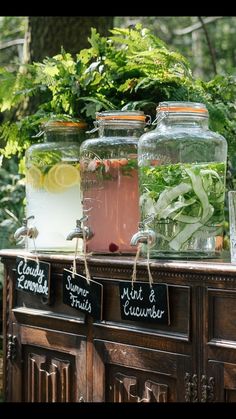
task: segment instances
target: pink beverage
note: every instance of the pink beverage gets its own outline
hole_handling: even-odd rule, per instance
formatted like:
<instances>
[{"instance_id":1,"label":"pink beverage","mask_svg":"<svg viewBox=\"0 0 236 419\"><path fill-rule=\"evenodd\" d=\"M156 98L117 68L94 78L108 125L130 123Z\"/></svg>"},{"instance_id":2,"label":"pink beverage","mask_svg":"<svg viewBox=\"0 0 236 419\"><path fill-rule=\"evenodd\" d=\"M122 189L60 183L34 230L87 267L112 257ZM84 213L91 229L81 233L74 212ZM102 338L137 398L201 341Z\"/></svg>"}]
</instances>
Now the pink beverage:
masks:
<instances>
[{"instance_id":1,"label":"pink beverage","mask_svg":"<svg viewBox=\"0 0 236 419\"><path fill-rule=\"evenodd\" d=\"M88 217L88 225L96 235L87 242L87 250L91 252L106 253L120 252L123 253L136 253L136 248L129 245L132 236L137 232L139 219L137 159L130 159L122 158L120 159L109 159L101 160L95 159L91 160L87 167L82 167L83 177L83 206L84 212Z\"/></svg>"},{"instance_id":2,"label":"pink beverage","mask_svg":"<svg viewBox=\"0 0 236 419\"><path fill-rule=\"evenodd\" d=\"M96 113L96 129L99 137L88 139L82 143L80 148L81 178L81 187L83 199L83 214L88 217L87 225L92 231L94 235L87 243L87 250L96 253L136 253L136 248L130 245L131 238L138 230L139 217L138 168L137 159L138 141L144 130L146 117L142 111L105 111Z\"/></svg>"}]
</instances>

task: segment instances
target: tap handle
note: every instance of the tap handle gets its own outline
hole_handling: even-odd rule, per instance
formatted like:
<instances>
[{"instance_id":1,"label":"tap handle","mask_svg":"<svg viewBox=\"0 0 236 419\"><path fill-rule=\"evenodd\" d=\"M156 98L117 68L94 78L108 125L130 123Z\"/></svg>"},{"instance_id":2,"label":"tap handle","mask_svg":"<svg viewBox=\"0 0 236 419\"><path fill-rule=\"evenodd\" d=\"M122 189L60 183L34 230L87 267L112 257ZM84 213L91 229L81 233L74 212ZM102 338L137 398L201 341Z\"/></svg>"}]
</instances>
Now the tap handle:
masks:
<instances>
[{"instance_id":1,"label":"tap handle","mask_svg":"<svg viewBox=\"0 0 236 419\"><path fill-rule=\"evenodd\" d=\"M80 220L76 220L79 221L81 223L87 221L88 220L88 216L86 215L84 215Z\"/></svg>"},{"instance_id":2,"label":"tap handle","mask_svg":"<svg viewBox=\"0 0 236 419\"><path fill-rule=\"evenodd\" d=\"M31 219L34 219L35 218L34 215L32 215L26 218L27 221Z\"/></svg>"},{"instance_id":3,"label":"tap handle","mask_svg":"<svg viewBox=\"0 0 236 419\"><path fill-rule=\"evenodd\" d=\"M88 216L86 215L81 218L76 220L76 228L81 229L82 227L82 225L81 225L83 222L88 220Z\"/></svg>"},{"instance_id":4,"label":"tap handle","mask_svg":"<svg viewBox=\"0 0 236 419\"><path fill-rule=\"evenodd\" d=\"M138 225L138 230L141 231L145 229L145 227L144 222L140 221Z\"/></svg>"},{"instance_id":5,"label":"tap handle","mask_svg":"<svg viewBox=\"0 0 236 419\"><path fill-rule=\"evenodd\" d=\"M28 227L28 222L29 220L33 220L35 219L34 215L30 215L32 216L28 216L28 217L23 219L23 226L27 228L27 234L26 234L30 239L34 239L37 238L37 237L39 233L36 227L35 226L33 227L29 227L28 229L27 225Z\"/></svg>"},{"instance_id":6,"label":"tap handle","mask_svg":"<svg viewBox=\"0 0 236 419\"><path fill-rule=\"evenodd\" d=\"M22 223L22 224L25 228L26 226L27 228L28 220L36 218L33 216L35 215L32 215L26 218L23 218Z\"/></svg>"},{"instance_id":7,"label":"tap handle","mask_svg":"<svg viewBox=\"0 0 236 419\"><path fill-rule=\"evenodd\" d=\"M138 227L138 231L141 232L147 229L146 224L147 226L149 222L153 221L153 220L155 216L154 214L150 214L148 217L143 220L139 222Z\"/></svg>"},{"instance_id":8,"label":"tap handle","mask_svg":"<svg viewBox=\"0 0 236 419\"><path fill-rule=\"evenodd\" d=\"M84 227L81 227L81 223L83 223L88 220L88 216L86 215L84 215L80 220L76 220L80 222L80 227L85 234L85 236L86 240L90 240L94 235L94 234L90 227L85 225L82 226ZM84 234L83 235L84 237Z\"/></svg>"},{"instance_id":9,"label":"tap handle","mask_svg":"<svg viewBox=\"0 0 236 419\"><path fill-rule=\"evenodd\" d=\"M81 229L81 219L77 219L76 222L76 229Z\"/></svg>"},{"instance_id":10,"label":"tap handle","mask_svg":"<svg viewBox=\"0 0 236 419\"><path fill-rule=\"evenodd\" d=\"M141 223L144 229L145 225L147 225L154 220L155 216L156 215L152 213L146 217Z\"/></svg>"}]
</instances>

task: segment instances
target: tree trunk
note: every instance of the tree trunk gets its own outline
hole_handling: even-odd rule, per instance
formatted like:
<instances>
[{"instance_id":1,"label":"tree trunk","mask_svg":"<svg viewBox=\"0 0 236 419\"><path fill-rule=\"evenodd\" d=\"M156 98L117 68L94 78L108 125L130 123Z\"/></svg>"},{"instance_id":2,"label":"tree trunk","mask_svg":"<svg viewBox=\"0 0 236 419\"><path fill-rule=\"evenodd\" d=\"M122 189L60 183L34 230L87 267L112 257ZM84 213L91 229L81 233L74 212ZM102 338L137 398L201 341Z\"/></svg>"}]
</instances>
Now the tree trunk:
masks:
<instances>
[{"instance_id":1,"label":"tree trunk","mask_svg":"<svg viewBox=\"0 0 236 419\"><path fill-rule=\"evenodd\" d=\"M29 16L28 21L28 29L26 35L24 61L27 62L40 61L47 56L51 57L61 52L61 47L63 47L65 51L74 54L80 51L81 49L89 47L88 38L91 33L91 27L96 28L101 35L108 35L108 30L113 27L113 17L109 16L43 16Z\"/></svg>"},{"instance_id":2,"label":"tree trunk","mask_svg":"<svg viewBox=\"0 0 236 419\"><path fill-rule=\"evenodd\" d=\"M202 35L200 31L193 31L192 34L192 53L194 58L195 66L194 72L193 72L195 77L199 78L203 78L204 77L203 70L203 60L204 60L202 48Z\"/></svg>"},{"instance_id":3,"label":"tree trunk","mask_svg":"<svg viewBox=\"0 0 236 419\"><path fill-rule=\"evenodd\" d=\"M23 62L26 63L41 61L46 57L51 57L61 52L61 47L63 47L66 52L70 52L74 55L80 51L81 49L89 47L88 37L91 35L91 27L96 28L101 35L105 36L109 34L109 29L113 27L113 17L109 16L37 16L28 16L28 26L25 37L24 49L23 56L24 54ZM40 102L39 96L34 96L26 99L18 110L18 115L24 115L34 113ZM21 71L26 71L23 66Z\"/></svg>"}]
</instances>

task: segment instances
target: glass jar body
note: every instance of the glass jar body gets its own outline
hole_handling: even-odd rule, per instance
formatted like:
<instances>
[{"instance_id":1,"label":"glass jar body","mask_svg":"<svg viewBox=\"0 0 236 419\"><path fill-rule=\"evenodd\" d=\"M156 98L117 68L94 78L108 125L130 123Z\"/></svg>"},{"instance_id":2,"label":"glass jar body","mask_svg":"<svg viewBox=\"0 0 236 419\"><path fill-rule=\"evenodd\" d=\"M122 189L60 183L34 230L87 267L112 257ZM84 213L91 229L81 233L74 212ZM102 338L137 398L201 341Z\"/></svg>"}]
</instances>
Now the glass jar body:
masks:
<instances>
[{"instance_id":1,"label":"glass jar body","mask_svg":"<svg viewBox=\"0 0 236 419\"><path fill-rule=\"evenodd\" d=\"M188 114L173 114L161 118L155 130L143 135L139 142L139 177L141 221L147 220L148 226L156 232L157 238L156 243L150 250L150 257L190 258L213 257L220 256L223 244L223 233L227 146L226 140L218 134L208 130L207 118L200 115ZM146 249L143 244L142 252L146 255Z\"/></svg>"},{"instance_id":2,"label":"glass jar body","mask_svg":"<svg viewBox=\"0 0 236 419\"><path fill-rule=\"evenodd\" d=\"M87 242L87 250L97 253L111 253L116 252L123 253L133 253L136 251L130 244L130 239L137 229L139 220L138 189L137 146L139 138L143 132L144 124L139 124L119 121L114 123L109 120L104 127L103 123L99 130L99 138L86 140L81 147L81 181L83 193L83 207L84 215L88 215L88 224L94 234L93 238Z\"/></svg>"},{"instance_id":3,"label":"glass jar body","mask_svg":"<svg viewBox=\"0 0 236 419\"><path fill-rule=\"evenodd\" d=\"M45 134L45 143L33 145L26 151L26 213L27 217L34 216L34 224L39 233L35 241L28 239L29 250L34 249L46 251L73 251L75 247L75 243L66 239L69 232L75 228L76 220L82 217L82 208L80 186L79 147L85 137L84 131L74 127L60 126L60 128L54 128ZM79 250L82 250L83 241L79 238Z\"/></svg>"}]
</instances>

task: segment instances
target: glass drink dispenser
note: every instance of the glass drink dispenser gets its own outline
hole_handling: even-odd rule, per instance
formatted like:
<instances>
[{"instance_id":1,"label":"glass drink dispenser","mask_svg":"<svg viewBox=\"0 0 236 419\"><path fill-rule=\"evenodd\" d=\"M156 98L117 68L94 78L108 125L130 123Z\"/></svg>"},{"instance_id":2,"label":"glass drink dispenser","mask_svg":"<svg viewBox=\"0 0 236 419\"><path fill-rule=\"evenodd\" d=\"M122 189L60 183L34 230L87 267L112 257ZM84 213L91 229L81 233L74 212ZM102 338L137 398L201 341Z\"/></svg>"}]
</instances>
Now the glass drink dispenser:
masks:
<instances>
[{"instance_id":1,"label":"glass drink dispenser","mask_svg":"<svg viewBox=\"0 0 236 419\"><path fill-rule=\"evenodd\" d=\"M226 140L220 135L208 129L208 112L204 104L188 102L161 102L157 108L157 124L155 129L144 134L139 140L138 153L139 164L141 221L145 226L156 234L156 242L151 244L150 257L190 258L213 257L220 255L223 243L223 231L226 170L227 148ZM132 238L132 244L137 245L144 232L140 231ZM146 255L146 244L142 244L142 254Z\"/></svg>"},{"instance_id":2,"label":"glass drink dispenser","mask_svg":"<svg viewBox=\"0 0 236 419\"><path fill-rule=\"evenodd\" d=\"M88 219L87 223L95 236L87 243L87 250L100 253L134 253L135 249L130 244L130 236L138 229L139 216L138 193L137 148L139 138L144 131L146 115L140 111L109 111L96 114L96 121L99 137L86 140L81 146L81 181L83 197L83 210Z\"/></svg>"},{"instance_id":3,"label":"glass drink dispenser","mask_svg":"<svg viewBox=\"0 0 236 419\"><path fill-rule=\"evenodd\" d=\"M80 189L80 174L79 151L80 145L85 138L86 123L82 122L50 121L44 125L44 143L32 145L26 152L26 213L29 225L34 225L38 233L37 237L33 238L28 238L29 249L34 249L46 251L73 251L75 246L74 242L70 240L66 240L67 235L76 226L76 221L82 217L82 207ZM79 250L82 250L82 239L79 239Z\"/></svg>"}]
</instances>

